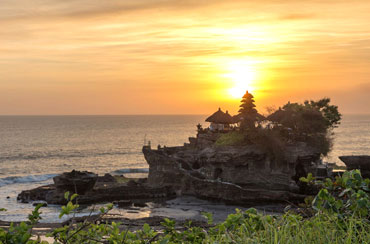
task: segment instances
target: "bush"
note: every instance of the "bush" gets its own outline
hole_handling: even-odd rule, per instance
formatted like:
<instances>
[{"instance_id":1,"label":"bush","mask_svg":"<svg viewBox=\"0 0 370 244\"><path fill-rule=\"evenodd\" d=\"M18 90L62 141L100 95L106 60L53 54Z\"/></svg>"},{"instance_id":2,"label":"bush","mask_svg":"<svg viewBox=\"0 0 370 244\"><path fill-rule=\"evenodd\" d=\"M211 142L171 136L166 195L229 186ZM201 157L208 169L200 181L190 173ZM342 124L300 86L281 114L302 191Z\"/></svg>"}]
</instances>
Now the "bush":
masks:
<instances>
[{"instance_id":1,"label":"bush","mask_svg":"<svg viewBox=\"0 0 370 244\"><path fill-rule=\"evenodd\" d=\"M217 140L215 143L216 146L231 146L240 145L244 144L245 140L244 141L244 136L243 134L236 131L232 131L234 132L229 132L221 135Z\"/></svg>"},{"instance_id":2,"label":"bush","mask_svg":"<svg viewBox=\"0 0 370 244\"><path fill-rule=\"evenodd\" d=\"M285 139L278 130L274 130L262 128L255 128L255 129L247 131L246 136L250 142L256 145L269 155L274 163L277 165L272 164L271 167L276 168L282 165L285 161L285 154L284 154L286 143Z\"/></svg>"},{"instance_id":3,"label":"bush","mask_svg":"<svg viewBox=\"0 0 370 244\"><path fill-rule=\"evenodd\" d=\"M363 179L360 170L345 171L342 176L337 176L334 182L330 179L325 179L325 181L321 181L313 182L313 177L301 178L300 180L309 184L314 184L322 188L321 189L312 202L312 208L318 212L316 213L325 213L337 216L342 219L346 217L356 217L370 220L370 179Z\"/></svg>"}]
</instances>

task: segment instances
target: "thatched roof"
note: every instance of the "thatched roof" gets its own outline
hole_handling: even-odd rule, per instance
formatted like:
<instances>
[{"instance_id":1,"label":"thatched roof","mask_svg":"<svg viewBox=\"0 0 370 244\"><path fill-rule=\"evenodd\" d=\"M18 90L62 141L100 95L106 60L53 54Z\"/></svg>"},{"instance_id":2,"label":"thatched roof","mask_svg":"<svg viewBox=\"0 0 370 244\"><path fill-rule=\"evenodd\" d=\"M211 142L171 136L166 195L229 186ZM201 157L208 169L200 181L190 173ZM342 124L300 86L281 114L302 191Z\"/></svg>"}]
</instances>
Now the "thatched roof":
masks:
<instances>
[{"instance_id":1,"label":"thatched roof","mask_svg":"<svg viewBox=\"0 0 370 244\"><path fill-rule=\"evenodd\" d=\"M280 109L276 111L268 116L267 119L271 121L280 123L285 116L286 118L287 112L287 111Z\"/></svg>"},{"instance_id":2,"label":"thatched roof","mask_svg":"<svg viewBox=\"0 0 370 244\"><path fill-rule=\"evenodd\" d=\"M242 115L240 114L233 116L233 122L236 123L241 122L242 118ZM257 120L258 121L262 121L266 119L264 116L258 113L256 113L255 117Z\"/></svg>"},{"instance_id":3,"label":"thatched roof","mask_svg":"<svg viewBox=\"0 0 370 244\"><path fill-rule=\"evenodd\" d=\"M230 124L234 123L231 115L230 115L227 110L225 114L219 107L219 110L206 119L206 122L209 122L221 124Z\"/></svg>"}]
</instances>

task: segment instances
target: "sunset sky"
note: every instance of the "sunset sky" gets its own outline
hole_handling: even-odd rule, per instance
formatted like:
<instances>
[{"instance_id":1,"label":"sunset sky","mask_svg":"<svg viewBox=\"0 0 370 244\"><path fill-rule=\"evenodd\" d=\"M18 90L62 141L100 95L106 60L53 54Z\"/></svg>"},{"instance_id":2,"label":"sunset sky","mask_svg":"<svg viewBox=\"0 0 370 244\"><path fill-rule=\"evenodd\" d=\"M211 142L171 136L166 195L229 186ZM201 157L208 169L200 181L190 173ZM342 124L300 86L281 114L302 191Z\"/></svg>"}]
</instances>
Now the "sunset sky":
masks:
<instances>
[{"instance_id":1,"label":"sunset sky","mask_svg":"<svg viewBox=\"0 0 370 244\"><path fill-rule=\"evenodd\" d=\"M310 1L269 0L257 1L200 1L138 0L132 1L96 0L0 0L0 114L206 114L212 113L220 107L235 114L240 100L239 96L248 88L255 96L257 109L263 112L266 106L280 106L288 101L300 101L328 96L342 113L370 113L370 0L350 1L346 0Z\"/></svg>"}]
</instances>

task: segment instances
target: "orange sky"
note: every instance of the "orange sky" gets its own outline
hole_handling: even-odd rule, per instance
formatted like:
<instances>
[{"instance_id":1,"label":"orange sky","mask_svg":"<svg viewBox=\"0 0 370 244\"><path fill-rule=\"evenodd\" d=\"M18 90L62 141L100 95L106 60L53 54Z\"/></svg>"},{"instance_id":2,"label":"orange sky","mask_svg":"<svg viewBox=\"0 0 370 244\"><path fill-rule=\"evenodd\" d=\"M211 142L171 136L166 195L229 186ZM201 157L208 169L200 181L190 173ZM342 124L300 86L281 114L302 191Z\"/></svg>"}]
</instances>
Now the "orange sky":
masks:
<instances>
[{"instance_id":1,"label":"orange sky","mask_svg":"<svg viewBox=\"0 0 370 244\"><path fill-rule=\"evenodd\" d=\"M248 88L255 95L258 109L262 111L268 106L279 106L289 101L301 101L329 96L342 113L370 113L370 1L317 1L264 0L260 1L204 1L137 0L133 1L69 0L0 0L0 114L210 114L220 106L234 114L239 106L238 91Z\"/></svg>"}]
</instances>

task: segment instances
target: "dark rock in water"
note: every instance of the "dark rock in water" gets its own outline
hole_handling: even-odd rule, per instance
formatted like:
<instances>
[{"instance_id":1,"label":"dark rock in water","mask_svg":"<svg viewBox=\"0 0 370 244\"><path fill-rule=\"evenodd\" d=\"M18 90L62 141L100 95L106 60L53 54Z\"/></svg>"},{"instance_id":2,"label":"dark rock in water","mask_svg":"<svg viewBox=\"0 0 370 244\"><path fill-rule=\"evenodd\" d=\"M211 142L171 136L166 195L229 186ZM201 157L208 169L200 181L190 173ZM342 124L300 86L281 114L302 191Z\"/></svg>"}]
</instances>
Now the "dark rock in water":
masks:
<instances>
[{"instance_id":1,"label":"dark rock in water","mask_svg":"<svg viewBox=\"0 0 370 244\"><path fill-rule=\"evenodd\" d=\"M92 190L97 180L98 176L98 175L90 172L84 171L77 171L73 170L73 171L66 173L64 173L60 175L53 178L55 186L59 191L64 192L68 191L71 192L81 195L85 194L86 192Z\"/></svg>"},{"instance_id":2,"label":"dark rock in water","mask_svg":"<svg viewBox=\"0 0 370 244\"><path fill-rule=\"evenodd\" d=\"M165 199L169 199L174 198L175 194L171 187L158 187L139 184L132 186L128 186L127 183L109 182L101 182L95 184L94 188L83 195L79 195L77 198L79 204L87 204L111 202L125 200L131 201L137 199L144 202L150 202ZM66 204L67 202L64 198L64 192L56 188L56 185L48 185L46 186L42 186L34 189L22 191L18 196L17 200L23 203L27 203L35 201L44 201L50 204ZM121 202L122 205L127 203Z\"/></svg>"},{"instance_id":3,"label":"dark rock in water","mask_svg":"<svg viewBox=\"0 0 370 244\"><path fill-rule=\"evenodd\" d=\"M115 177L110 174L107 173L103 176L99 176L97 180L97 182L115 182L117 181Z\"/></svg>"},{"instance_id":4,"label":"dark rock in water","mask_svg":"<svg viewBox=\"0 0 370 244\"><path fill-rule=\"evenodd\" d=\"M118 204L116 205L120 208L123 208L128 207L132 205L132 201L130 200L121 200L119 201L115 201L114 204Z\"/></svg>"},{"instance_id":5,"label":"dark rock in water","mask_svg":"<svg viewBox=\"0 0 370 244\"><path fill-rule=\"evenodd\" d=\"M147 205L144 201L137 200L133 201L133 203L134 207L146 207Z\"/></svg>"},{"instance_id":6,"label":"dark rock in water","mask_svg":"<svg viewBox=\"0 0 370 244\"><path fill-rule=\"evenodd\" d=\"M8 199L10 199L10 196L5 197Z\"/></svg>"},{"instance_id":7,"label":"dark rock in water","mask_svg":"<svg viewBox=\"0 0 370 244\"><path fill-rule=\"evenodd\" d=\"M46 207L49 205L45 202L33 202L32 204L33 206L37 206L37 205L41 204L42 207Z\"/></svg>"},{"instance_id":8,"label":"dark rock in water","mask_svg":"<svg viewBox=\"0 0 370 244\"><path fill-rule=\"evenodd\" d=\"M64 198L64 193L57 190L55 186L56 185L45 185L47 186L42 186L31 190L27 190L23 191L17 196L17 200L22 203L29 203L35 201L45 201L49 203L50 204L64 204L67 202Z\"/></svg>"},{"instance_id":9,"label":"dark rock in water","mask_svg":"<svg viewBox=\"0 0 370 244\"><path fill-rule=\"evenodd\" d=\"M370 178L370 156L368 155L362 155L358 156L340 156L339 159L345 163L347 168L347 170L360 169L361 173L363 177Z\"/></svg>"}]
</instances>

